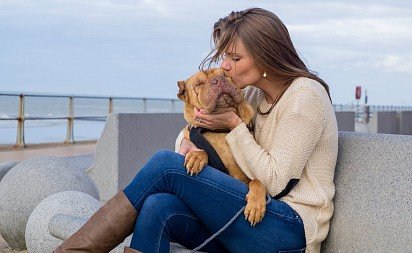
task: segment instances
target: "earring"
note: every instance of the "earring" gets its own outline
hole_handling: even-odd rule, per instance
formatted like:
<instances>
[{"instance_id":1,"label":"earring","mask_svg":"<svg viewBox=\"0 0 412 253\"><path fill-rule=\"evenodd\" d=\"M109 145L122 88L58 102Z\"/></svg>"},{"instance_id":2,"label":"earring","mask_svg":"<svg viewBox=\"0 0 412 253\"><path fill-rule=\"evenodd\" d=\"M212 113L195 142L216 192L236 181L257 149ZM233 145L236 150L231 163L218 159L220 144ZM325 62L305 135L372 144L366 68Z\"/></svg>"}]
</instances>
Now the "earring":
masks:
<instances>
[{"instance_id":1,"label":"earring","mask_svg":"<svg viewBox=\"0 0 412 253\"><path fill-rule=\"evenodd\" d=\"M266 78L267 77L267 73L265 71L263 74L263 78Z\"/></svg>"}]
</instances>

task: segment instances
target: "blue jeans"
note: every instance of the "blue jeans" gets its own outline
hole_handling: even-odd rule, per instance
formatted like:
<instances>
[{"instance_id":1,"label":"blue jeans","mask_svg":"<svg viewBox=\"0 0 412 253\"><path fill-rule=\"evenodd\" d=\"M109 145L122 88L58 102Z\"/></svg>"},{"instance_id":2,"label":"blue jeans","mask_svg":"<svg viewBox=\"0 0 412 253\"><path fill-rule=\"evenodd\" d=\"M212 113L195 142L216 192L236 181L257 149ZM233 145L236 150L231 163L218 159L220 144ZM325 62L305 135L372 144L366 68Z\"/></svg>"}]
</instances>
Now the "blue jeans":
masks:
<instances>
[{"instance_id":1,"label":"blue jeans","mask_svg":"<svg viewBox=\"0 0 412 253\"><path fill-rule=\"evenodd\" d=\"M248 189L246 184L209 166L205 167L196 177L188 175L184 166L184 156L170 151L158 151L146 164L123 191L138 212L138 216L131 244L131 248L147 253L154 252L169 252L169 242L176 242L188 248L192 249L198 246L227 223L246 203L245 199ZM299 215L284 202L273 199L268 205L263 221L252 227L242 213L226 230L204 247L200 251L218 252L303 252L306 245L303 223Z\"/></svg>"}]
</instances>

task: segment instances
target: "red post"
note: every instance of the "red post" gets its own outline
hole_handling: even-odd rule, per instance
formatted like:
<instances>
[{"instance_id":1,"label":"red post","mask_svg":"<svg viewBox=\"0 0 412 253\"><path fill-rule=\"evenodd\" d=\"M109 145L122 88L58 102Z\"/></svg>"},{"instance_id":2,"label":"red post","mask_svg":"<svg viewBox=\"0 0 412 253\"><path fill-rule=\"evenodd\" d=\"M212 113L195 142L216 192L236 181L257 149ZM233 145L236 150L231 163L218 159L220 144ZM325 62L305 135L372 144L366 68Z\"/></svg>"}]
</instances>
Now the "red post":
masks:
<instances>
[{"instance_id":1,"label":"red post","mask_svg":"<svg viewBox=\"0 0 412 253\"><path fill-rule=\"evenodd\" d=\"M356 86L355 96L356 100L359 100L361 97L361 86Z\"/></svg>"}]
</instances>

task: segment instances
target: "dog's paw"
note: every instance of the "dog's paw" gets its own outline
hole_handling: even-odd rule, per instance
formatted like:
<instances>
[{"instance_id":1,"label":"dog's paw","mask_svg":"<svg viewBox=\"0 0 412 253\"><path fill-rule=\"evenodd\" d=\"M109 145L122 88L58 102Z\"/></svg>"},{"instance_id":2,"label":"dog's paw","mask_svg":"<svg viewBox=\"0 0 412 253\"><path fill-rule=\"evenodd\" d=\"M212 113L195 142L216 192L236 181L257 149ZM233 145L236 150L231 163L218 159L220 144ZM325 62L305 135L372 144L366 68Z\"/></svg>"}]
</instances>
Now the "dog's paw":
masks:
<instances>
[{"instance_id":1,"label":"dog's paw","mask_svg":"<svg viewBox=\"0 0 412 253\"><path fill-rule=\"evenodd\" d=\"M191 175L195 174L197 175L204 167L208 162L208 158L207 153L203 150L192 150L187 153L185 157L185 164L184 164L187 170L187 173L190 173Z\"/></svg>"},{"instance_id":2,"label":"dog's paw","mask_svg":"<svg viewBox=\"0 0 412 253\"><path fill-rule=\"evenodd\" d=\"M253 226L262 221L263 218L266 210L266 195L258 194L251 192L249 192L246 196L247 203L246 207L244 211L245 219L247 219L250 223Z\"/></svg>"}]
</instances>

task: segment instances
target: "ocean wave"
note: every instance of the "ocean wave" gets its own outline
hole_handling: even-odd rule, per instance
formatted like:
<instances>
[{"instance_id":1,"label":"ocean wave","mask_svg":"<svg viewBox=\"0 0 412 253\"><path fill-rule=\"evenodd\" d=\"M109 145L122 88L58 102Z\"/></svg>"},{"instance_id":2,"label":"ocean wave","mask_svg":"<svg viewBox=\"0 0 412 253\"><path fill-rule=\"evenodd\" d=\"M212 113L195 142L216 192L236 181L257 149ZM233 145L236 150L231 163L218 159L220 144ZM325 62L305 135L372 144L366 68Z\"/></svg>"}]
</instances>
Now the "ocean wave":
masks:
<instances>
[{"instance_id":1,"label":"ocean wave","mask_svg":"<svg viewBox=\"0 0 412 253\"><path fill-rule=\"evenodd\" d=\"M11 118L13 117L7 114L0 114L0 118L6 119Z\"/></svg>"},{"instance_id":2,"label":"ocean wave","mask_svg":"<svg viewBox=\"0 0 412 253\"><path fill-rule=\"evenodd\" d=\"M67 125L67 121L62 121L58 120L60 121L25 121L25 127L26 129L31 128L36 128L55 127L66 127ZM0 121L0 129L16 129L17 127L17 121L13 120L9 121Z\"/></svg>"}]
</instances>

